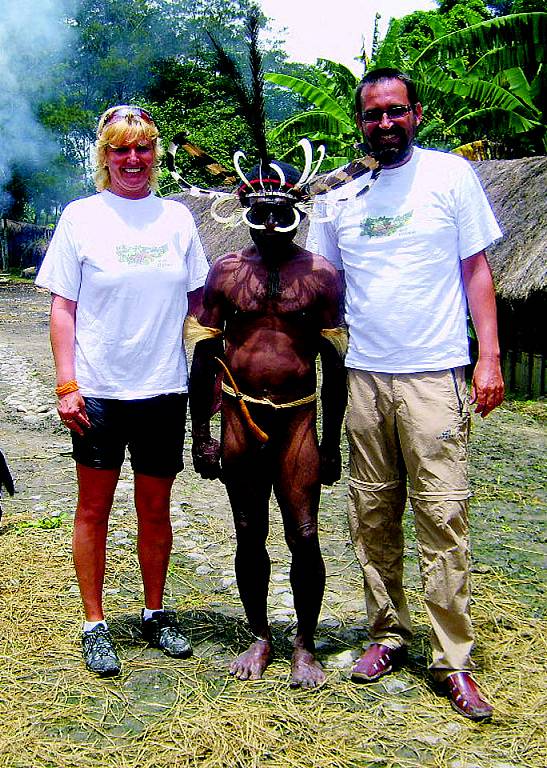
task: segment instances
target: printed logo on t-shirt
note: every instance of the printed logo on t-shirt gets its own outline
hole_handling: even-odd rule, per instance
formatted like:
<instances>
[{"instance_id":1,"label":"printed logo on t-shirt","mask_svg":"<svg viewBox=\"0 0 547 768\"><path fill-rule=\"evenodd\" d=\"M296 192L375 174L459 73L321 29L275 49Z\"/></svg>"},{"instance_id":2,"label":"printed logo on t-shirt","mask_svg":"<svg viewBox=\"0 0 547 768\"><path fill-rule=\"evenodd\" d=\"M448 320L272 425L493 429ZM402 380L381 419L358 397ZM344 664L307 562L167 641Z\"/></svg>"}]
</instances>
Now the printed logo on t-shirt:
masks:
<instances>
[{"instance_id":1,"label":"printed logo on t-shirt","mask_svg":"<svg viewBox=\"0 0 547 768\"><path fill-rule=\"evenodd\" d=\"M388 236L393 234L398 230L405 226L409 222L412 217L413 211L394 217L367 217L361 223L361 236L375 237Z\"/></svg>"},{"instance_id":2,"label":"printed logo on t-shirt","mask_svg":"<svg viewBox=\"0 0 547 768\"><path fill-rule=\"evenodd\" d=\"M157 246L129 245L118 245L116 248L116 254L119 262L134 265L142 265L146 266L152 264L155 266L162 266L168 250L168 244Z\"/></svg>"}]
</instances>

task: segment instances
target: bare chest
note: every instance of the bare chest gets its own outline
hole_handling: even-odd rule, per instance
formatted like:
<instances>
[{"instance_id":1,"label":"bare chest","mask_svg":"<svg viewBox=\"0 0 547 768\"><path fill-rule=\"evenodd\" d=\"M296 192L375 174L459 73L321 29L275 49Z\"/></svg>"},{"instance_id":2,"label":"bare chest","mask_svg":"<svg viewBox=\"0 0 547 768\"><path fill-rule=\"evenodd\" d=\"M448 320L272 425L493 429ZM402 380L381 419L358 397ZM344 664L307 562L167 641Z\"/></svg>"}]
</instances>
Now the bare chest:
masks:
<instances>
[{"instance_id":1,"label":"bare chest","mask_svg":"<svg viewBox=\"0 0 547 768\"><path fill-rule=\"evenodd\" d=\"M250 314L282 317L287 320L309 317L317 311L320 303L320 290L316 276L311 271L307 273L288 267L267 269L260 264L251 269L245 264L239 269L234 271L230 285L226 293L232 313L241 315Z\"/></svg>"}]
</instances>

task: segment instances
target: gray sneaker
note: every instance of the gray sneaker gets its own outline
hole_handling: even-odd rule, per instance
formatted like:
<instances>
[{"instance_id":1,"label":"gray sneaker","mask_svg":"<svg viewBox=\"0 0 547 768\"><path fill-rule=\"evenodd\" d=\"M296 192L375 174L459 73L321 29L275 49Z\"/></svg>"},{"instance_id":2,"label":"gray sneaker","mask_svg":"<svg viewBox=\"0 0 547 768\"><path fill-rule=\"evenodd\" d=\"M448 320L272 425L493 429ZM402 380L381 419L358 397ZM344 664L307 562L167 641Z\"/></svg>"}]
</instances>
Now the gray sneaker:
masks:
<instances>
[{"instance_id":1,"label":"gray sneaker","mask_svg":"<svg viewBox=\"0 0 547 768\"><path fill-rule=\"evenodd\" d=\"M150 646L161 649L166 655L177 658L186 658L192 655L192 649L188 640L182 633L174 610L158 610L153 613L151 618L146 620L143 617L143 612L141 613L142 631L143 638L148 642Z\"/></svg>"},{"instance_id":2,"label":"gray sneaker","mask_svg":"<svg viewBox=\"0 0 547 768\"><path fill-rule=\"evenodd\" d=\"M114 648L113 641L109 631L104 626L99 624L90 631L82 633L82 642L83 654L86 666L89 670L103 677L119 675L121 668L121 664Z\"/></svg>"}]
</instances>

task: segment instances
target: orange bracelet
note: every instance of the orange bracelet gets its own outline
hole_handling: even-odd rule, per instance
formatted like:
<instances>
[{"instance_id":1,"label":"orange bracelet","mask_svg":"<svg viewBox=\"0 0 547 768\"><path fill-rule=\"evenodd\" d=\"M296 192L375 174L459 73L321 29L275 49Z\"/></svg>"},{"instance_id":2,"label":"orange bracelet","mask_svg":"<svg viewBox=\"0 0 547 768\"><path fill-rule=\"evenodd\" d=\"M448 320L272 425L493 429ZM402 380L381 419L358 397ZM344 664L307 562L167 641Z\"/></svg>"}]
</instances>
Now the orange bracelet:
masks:
<instances>
[{"instance_id":1,"label":"orange bracelet","mask_svg":"<svg viewBox=\"0 0 547 768\"><path fill-rule=\"evenodd\" d=\"M79 386L76 380L73 379L68 381L62 385L56 386L55 391L56 395L60 397L69 393L79 390Z\"/></svg>"}]
</instances>

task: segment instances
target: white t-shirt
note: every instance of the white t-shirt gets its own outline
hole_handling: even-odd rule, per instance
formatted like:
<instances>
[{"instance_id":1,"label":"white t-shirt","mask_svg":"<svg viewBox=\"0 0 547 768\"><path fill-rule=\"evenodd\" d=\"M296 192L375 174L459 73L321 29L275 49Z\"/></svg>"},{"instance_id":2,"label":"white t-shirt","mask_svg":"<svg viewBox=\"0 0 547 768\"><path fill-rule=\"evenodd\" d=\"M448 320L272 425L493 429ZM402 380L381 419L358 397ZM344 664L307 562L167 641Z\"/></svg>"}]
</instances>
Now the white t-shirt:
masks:
<instances>
[{"instance_id":1,"label":"white t-shirt","mask_svg":"<svg viewBox=\"0 0 547 768\"><path fill-rule=\"evenodd\" d=\"M191 213L183 204L152 195L138 200L129 200L105 191L70 203L63 212L36 280L36 284L77 303L76 320L76 377L83 395L124 400L148 398L161 394L187 391L188 371L182 336L182 325L188 309L187 293L203 286L209 269Z\"/></svg>"},{"instance_id":2,"label":"white t-shirt","mask_svg":"<svg viewBox=\"0 0 547 768\"><path fill-rule=\"evenodd\" d=\"M399 168L383 170L371 189L360 197L355 196L370 179L367 174L329 193L325 198L329 205L317 198L316 213L331 213L333 220L321 223L312 219L307 248L318 251L346 274L346 315L350 336L346 365L351 368L386 373L406 373L445 369L469 363L467 331L467 306L459 262L488 247L501 233L477 176L467 161L455 155L415 147L411 159Z\"/></svg>"}]
</instances>

